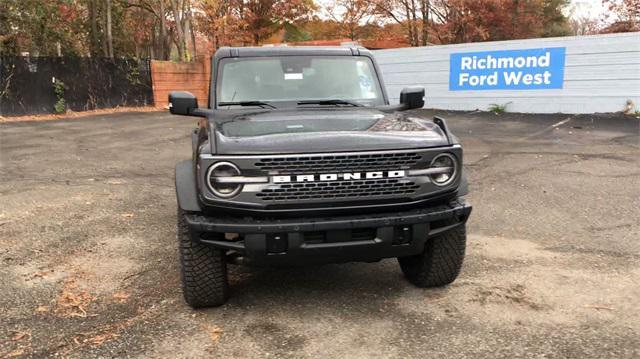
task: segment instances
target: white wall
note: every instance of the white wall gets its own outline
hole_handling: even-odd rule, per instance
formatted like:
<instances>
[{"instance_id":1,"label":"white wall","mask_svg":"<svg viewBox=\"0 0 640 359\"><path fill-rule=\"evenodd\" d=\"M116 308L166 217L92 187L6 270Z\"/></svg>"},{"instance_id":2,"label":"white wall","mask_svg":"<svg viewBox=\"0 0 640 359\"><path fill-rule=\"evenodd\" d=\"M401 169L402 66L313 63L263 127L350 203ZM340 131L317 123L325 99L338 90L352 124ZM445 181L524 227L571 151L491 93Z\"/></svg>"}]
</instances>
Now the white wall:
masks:
<instances>
[{"instance_id":1,"label":"white wall","mask_svg":"<svg viewBox=\"0 0 640 359\"><path fill-rule=\"evenodd\" d=\"M382 70L388 93L392 101L397 103L400 91L405 86L423 86L426 90L426 107L453 110L486 110L492 103L503 104L511 102L506 109L510 112L541 113L581 113L614 112L623 110L627 100L633 100L636 110L640 109L640 32L619 34L503 41L381 50L374 52ZM449 57L451 53L482 51L528 49L544 47L566 47L566 55L563 88L550 90L493 90L471 91L449 91Z\"/></svg>"}]
</instances>

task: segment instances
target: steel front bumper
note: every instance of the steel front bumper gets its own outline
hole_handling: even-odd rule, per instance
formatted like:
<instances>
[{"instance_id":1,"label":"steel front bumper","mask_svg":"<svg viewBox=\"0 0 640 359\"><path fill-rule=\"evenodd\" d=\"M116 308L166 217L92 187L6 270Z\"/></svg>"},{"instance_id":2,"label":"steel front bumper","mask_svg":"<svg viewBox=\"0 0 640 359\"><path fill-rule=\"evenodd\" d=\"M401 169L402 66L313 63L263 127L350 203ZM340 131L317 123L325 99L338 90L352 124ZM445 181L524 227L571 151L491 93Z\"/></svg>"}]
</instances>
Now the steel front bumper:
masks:
<instances>
[{"instance_id":1,"label":"steel front bumper","mask_svg":"<svg viewBox=\"0 0 640 359\"><path fill-rule=\"evenodd\" d=\"M186 219L194 239L217 248L229 250L241 257L246 264L259 265L291 265L317 263L332 263L354 261L375 261L386 258L414 255L422 252L426 241L432 237L466 223L472 208L460 199L446 205L442 205L403 212L318 218L274 219L270 220L233 217L211 217L198 214L187 214ZM233 233L233 239L225 239L225 234Z\"/></svg>"}]
</instances>

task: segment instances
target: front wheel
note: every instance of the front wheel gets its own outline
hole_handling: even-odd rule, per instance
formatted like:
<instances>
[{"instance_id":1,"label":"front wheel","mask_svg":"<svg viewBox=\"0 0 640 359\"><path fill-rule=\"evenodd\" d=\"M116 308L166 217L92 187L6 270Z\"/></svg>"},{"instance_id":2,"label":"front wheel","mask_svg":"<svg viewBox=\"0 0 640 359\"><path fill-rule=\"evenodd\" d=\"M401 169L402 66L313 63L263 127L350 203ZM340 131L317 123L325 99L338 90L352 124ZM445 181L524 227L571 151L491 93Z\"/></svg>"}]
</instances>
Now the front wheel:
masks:
<instances>
[{"instance_id":1,"label":"front wheel","mask_svg":"<svg viewBox=\"0 0 640 359\"><path fill-rule=\"evenodd\" d=\"M177 234L181 263L181 275L183 295L187 304L194 308L212 307L224 304L228 298L228 290L227 270L225 253L220 250L207 246L193 239L185 219L185 214L179 207L177 223Z\"/></svg>"},{"instance_id":2,"label":"front wheel","mask_svg":"<svg viewBox=\"0 0 640 359\"><path fill-rule=\"evenodd\" d=\"M398 258L399 263L406 278L412 283L418 287L432 287L443 286L451 283L458 277L465 256L466 238L466 229L464 224L461 225L428 240L425 245L423 253L414 256ZM444 225L449 225L454 223L448 223Z\"/></svg>"}]
</instances>

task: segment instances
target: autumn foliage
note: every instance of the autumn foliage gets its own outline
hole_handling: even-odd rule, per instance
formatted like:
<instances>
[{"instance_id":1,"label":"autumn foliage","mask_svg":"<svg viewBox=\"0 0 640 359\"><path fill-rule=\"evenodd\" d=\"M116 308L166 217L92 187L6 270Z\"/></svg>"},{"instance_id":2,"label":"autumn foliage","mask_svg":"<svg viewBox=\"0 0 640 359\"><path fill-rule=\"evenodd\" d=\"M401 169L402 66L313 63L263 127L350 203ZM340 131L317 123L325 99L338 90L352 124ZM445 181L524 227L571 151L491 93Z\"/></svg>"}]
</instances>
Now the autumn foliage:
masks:
<instances>
[{"instance_id":1,"label":"autumn foliage","mask_svg":"<svg viewBox=\"0 0 640 359\"><path fill-rule=\"evenodd\" d=\"M209 37L216 48L225 45L244 45L249 44L258 45L279 30L308 19L316 8L312 0L202 0L198 5L198 29Z\"/></svg>"},{"instance_id":2,"label":"autumn foliage","mask_svg":"<svg viewBox=\"0 0 640 359\"><path fill-rule=\"evenodd\" d=\"M609 11L605 19L612 23L600 31L604 33L629 32L640 31L640 0L603 0L603 3Z\"/></svg>"},{"instance_id":3,"label":"autumn foliage","mask_svg":"<svg viewBox=\"0 0 640 359\"><path fill-rule=\"evenodd\" d=\"M640 0L601 0L608 10L600 19L568 19L565 11L571 4L569 0L324 0L27 0L1 0L0 5L0 54L15 55L27 52L33 56L62 56L67 55L105 57L133 56L188 61L200 55L208 55L218 47L230 45L241 46L271 43L322 40L359 41L364 44L373 40L395 46L411 46L588 34L602 32L640 31Z\"/></svg>"}]
</instances>

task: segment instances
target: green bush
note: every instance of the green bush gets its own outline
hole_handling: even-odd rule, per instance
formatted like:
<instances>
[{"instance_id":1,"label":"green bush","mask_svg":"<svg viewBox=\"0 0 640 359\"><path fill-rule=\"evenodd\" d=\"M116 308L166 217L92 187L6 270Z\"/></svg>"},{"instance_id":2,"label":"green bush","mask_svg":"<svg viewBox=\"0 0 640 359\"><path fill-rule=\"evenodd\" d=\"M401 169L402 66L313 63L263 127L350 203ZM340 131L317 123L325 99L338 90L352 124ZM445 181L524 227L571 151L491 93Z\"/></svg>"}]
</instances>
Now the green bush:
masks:
<instances>
[{"instance_id":1,"label":"green bush","mask_svg":"<svg viewBox=\"0 0 640 359\"><path fill-rule=\"evenodd\" d=\"M62 81L55 79L53 83L53 89L57 99L56 103L54 105L54 113L59 114L64 114L67 110L66 106L66 102L64 98L64 94L66 89L66 85Z\"/></svg>"}]
</instances>

